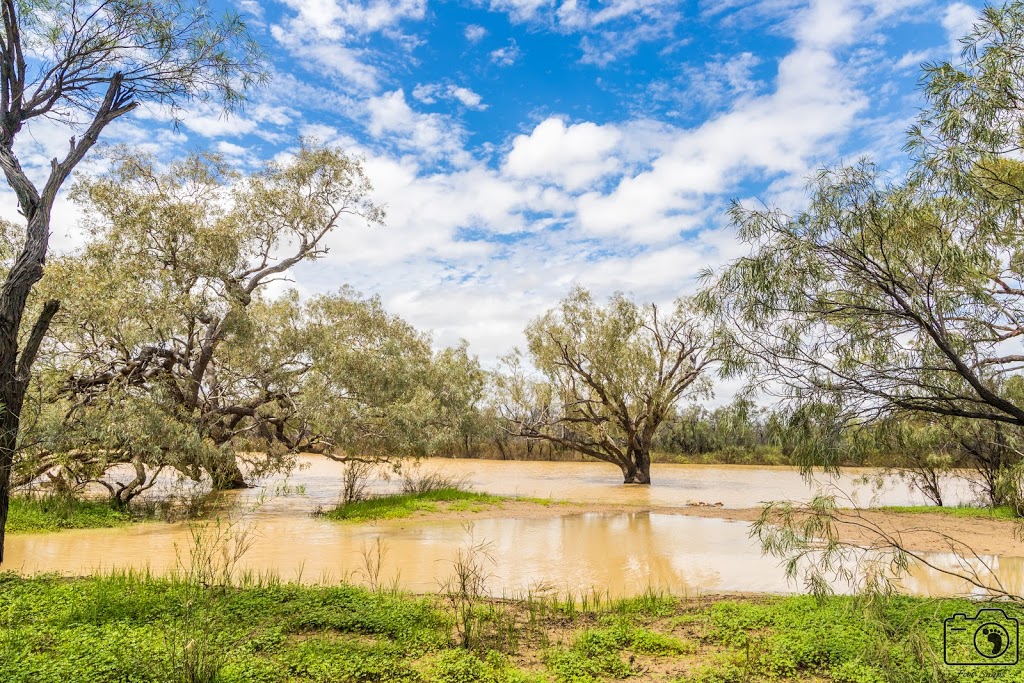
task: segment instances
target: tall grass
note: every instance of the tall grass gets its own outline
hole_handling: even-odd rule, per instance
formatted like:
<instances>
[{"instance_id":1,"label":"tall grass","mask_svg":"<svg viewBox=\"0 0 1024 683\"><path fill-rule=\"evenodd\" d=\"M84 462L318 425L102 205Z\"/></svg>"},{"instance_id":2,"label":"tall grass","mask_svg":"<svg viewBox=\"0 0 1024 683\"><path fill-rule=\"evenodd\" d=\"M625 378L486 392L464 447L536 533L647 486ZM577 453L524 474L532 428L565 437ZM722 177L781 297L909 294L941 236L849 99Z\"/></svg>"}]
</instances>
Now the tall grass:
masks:
<instances>
[{"instance_id":1,"label":"tall grass","mask_svg":"<svg viewBox=\"0 0 1024 683\"><path fill-rule=\"evenodd\" d=\"M120 509L105 501L85 500L62 494L44 494L37 492L31 492L27 494L11 496L9 514L6 530L11 533L51 532L66 529L115 527L130 523L134 517L127 511Z\"/></svg>"}]
</instances>

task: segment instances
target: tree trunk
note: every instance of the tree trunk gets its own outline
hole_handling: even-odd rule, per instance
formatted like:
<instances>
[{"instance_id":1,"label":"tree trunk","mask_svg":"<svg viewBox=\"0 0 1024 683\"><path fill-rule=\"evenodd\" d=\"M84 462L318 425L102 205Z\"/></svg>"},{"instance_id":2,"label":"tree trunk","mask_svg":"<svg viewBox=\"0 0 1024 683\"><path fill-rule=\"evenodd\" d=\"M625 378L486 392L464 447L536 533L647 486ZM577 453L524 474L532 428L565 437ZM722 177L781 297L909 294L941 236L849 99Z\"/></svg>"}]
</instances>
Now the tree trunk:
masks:
<instances>
[{"instance_id":1,"label":"tree trunk","mask_svg":"<svg viewBox=\"0 0 1024 683\"><path fill-rule=\"evenodd\" d=\"M3 561L6 524L9 510L10 488L14 459L17 449L17 441L19 428L22 393L15 388L15 396L9 396L9 391L0 391L0 400L5 404L0 406L0 464L0 565Z\"/></svg>"},{"instance_id":2,"label":"tree trunk","mask_svg":"<svg viewBox=\"0 0 1024 683\"><path fill-rule=\"evenodd\" d=\"M209 472L211 477L214 490L231 490L249 488L234 456L230 455L223 460L212 465Z\"/></svg>"},{"instance_id":3,"label":"tree trunk","mask_svg":"<svg viewBox=\"0 0 1024 683\"><path fill-rule=\"evenodd\" d=\"M650 474L650 452L646 449L640 449L635 452L636 475L634 479L635 483L648 485L651 483Z\"/></svg>"},{"instance_id":4,"label":"tree trunk","mask_svg":"<svg viewBox=\"0 0 1024 683\"><path fill-rule=\"evenodd\" d=\"M638 475L638 473L634 463L630 462L624 464L620 464L623 474L624 480L624 484L628 484L637 483L636 479Z\"/></svg>"}]
</instances>

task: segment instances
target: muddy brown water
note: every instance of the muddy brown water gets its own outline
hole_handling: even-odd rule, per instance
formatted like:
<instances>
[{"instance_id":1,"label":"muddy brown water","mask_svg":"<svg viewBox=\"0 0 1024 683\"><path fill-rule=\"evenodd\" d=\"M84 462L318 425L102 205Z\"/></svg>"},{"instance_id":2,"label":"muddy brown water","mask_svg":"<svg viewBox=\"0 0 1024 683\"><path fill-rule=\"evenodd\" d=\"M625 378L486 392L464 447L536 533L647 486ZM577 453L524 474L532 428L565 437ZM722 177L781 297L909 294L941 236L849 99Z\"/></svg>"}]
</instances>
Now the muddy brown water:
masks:
<instances>
[{"instance_id":1,"label":"muddy brown water","mask_svg":"<svg viewBox=\"0 0 1024 683\"><path fill-rule=\"evenodd\" d=\"M597 591L615 596L641 593L649 587L690 595L713 592L800 592L801 586L788 583L777 559L763 556L744 522L650 512L588 512L534 517L477 519L470 528L457 519L422 521L409 519L360 524L334 522L309 515L313 508L337 504L340 486L340 465L321 458L303 458L303 467L287 479L292 491L284 496L277 480L237 495L237 516L252 535L252 545L239 563L239 568L309 582L348 580L398 585L417 592L435 592L452 573L456 553L473 544L486 544L480 556L488 573L487 588L494 595L517 595L529 590ZM653 487L622 486L614 469L601 463L512 462L464 460L426 460L421 468L463 478L476 490L498 494L548 497L583 502L671 507L697 502L722 503L724 507L752 507L765 500L805 500L821 489L842 491L863 506L922 503L901 481L888 478L880 488L857 483L855 474L807 483L795 469L734 466L655 465ZM145 523L114 529L73 530L50 534L21 534L8 536L5 567L25 573L54 572L77 575L128 567L163 573L187 563L193 536L186 524ZM904 580L904 589L915 594L950 595L970 592L968 586L932 571L917 570ZM984 557L1010 589L1024 589L1024 558ZM367 569L366 554L374 554L381 547L383 559L379 572ZM374 491L395 490L397 481L372 481ZM933 554L931 561L951 567L957 558ZM245 512L263 491L266 499L255 511ZM970 493L952 487L950 497L965 499Z\"/></svg>"}]
</instances>

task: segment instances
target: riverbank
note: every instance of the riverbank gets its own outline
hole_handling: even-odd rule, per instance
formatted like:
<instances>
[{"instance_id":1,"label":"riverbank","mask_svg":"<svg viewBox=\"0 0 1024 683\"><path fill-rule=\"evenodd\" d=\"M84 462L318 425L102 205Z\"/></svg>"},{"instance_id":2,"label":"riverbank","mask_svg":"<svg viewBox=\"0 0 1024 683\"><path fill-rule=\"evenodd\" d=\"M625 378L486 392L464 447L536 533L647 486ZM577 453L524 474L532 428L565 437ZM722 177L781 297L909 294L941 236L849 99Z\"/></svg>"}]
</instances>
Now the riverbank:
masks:
<instances>
[{"instance_id":1,"label":"riverbank","mask_svg":"<svg viewBox=\"0 0 1024 683\"><path fill-rule=\"evenodd\" d=\"M334 681L434 681L441 683L577 683L614 679L658 683L716 683L751 680L872 682L898 678L905 681L954 680L963 669L942 663L943 619L958 612L974 614L978 605L964 601L897 598L877 604L874 611L852 598L831 598L819 603L809 597L671 596L650 592L635 598L610 600L600 595L524 595L516 599L488 600L457 592L420 595L342 585L308 586L284 583L270 577L226 587L201 587L194 572L171 580L130 573L77 579L0 577L0 668L7 683L176 683L188 680L214 680L224 683L326 683ZM1019 673L1016 666L969 669L972 680L1009 680ZM1009 616L1024 617L1019 608L1006 606Z\"/></svg>"},{"instance_id":2,"label":"riverbank","mask_svg":"<svg viewBox=\"0 0 1024 683\"><path fill-rule=\"evenodd\" d=\"M495 519L541 520L572 515L650 514L695 517L749 523L758 519L763 511L760 507L727 508L716 502L693 502L685 506L646 505L592 502L586 503L529 497L495 496L452 489L418 494L400 494L369 499L321 513L325 518L357 524L370 522L402 528L410 524L449 521L470 522ZM954 547L968 548L979 554L1024 558L1024 541L1019 532L1021 522L1006 511L981 509L904 507L846 510L837 518L836 529L842 541L864 546L878 544L879 532L898 539L905 549L920 552L948 552ZM134 515L98 501L79 501L62 498L32 498L16 497L12 499L8 530L11 534L55 532L64 529L97 529L118 527L144 520L153 520L152 516Z\"/></svg>"},{"instance_id":3,"label":"riverbank","mask_svg":"<svg viewBox=\"0 0 1024 683\"><path fill-rule=\"evenodd\" d=\"M841 510L835 521L840 540L862 546L878 545L878 531L898 539L905 549L920 552L948 552L955 546L969 548L979 554L1024 557L1024 541L1019 536L1020 520L1004 516L970 515L957 514L955 510L936 509L930 513L917 508L912 512L877 509ZM751 523L762 515L762 508L728 508L712 503L697 503L681 507L591 503L560 501L556 504L522 499L500 499L489 503L474 506L438 504L434 509L413 511L402 519L390 520L390 524L400 527L405 523L432 522L455 519L467 522L499 518L538 519L587 514L645 514L674 515Z\"/></svg>"}]
</instances>

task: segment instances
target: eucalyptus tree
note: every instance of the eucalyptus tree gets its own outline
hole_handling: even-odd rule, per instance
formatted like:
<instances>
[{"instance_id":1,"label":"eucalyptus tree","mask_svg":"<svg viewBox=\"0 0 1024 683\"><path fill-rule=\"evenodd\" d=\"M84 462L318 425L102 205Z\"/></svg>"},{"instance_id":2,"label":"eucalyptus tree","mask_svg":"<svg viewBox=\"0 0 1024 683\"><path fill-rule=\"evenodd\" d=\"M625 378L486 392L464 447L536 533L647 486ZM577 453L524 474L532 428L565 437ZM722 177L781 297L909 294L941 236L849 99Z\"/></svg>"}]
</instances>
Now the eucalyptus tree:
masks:
<instances>
[{"instance_id":1,"label":"eucalyptus tree","mask_svg":"<svg viewBox=\"0 0 1024 683\"><path fill-rule=\"evenodd\" d=\"M0 167L17 200L22 220L15 234L15 248L0 286L0 477L0 561L8 507L11 469L17 446L21 412L35 356L60 303L53 299L43 302L32 321L23 321L30 293L44 273L54 201L65 182L111 123L146 102L173 107L198 97L215 98L232 107L240 102L245 87L264 78L259 65L260 52L237 16L213 19L203 2L185 3L174 0L104 0L84 4L73 0L25 1L4 0L0 5ZM65 155L51 161L40 186L18 160L17 142L26 125L45 119L69 125L69 142Z\"/></svg>"},{"instance_id":2,"label":"eucalyptus tree","mask_svg":"<svg viewBox=\"0 0 1024 683\"><path fill-rule=\"evenodd\" d=\"M303 440L295 445L343 461L358 459L367 462L381 462L405 455L420 456L436 453L463 439L470 429L483 391L484 375L477 359L469 354L466 345L432 351L431 337L384 309L378 297L365 298L346 287L335 294L313 297L306 306L306 346L312 369L302 380L295 435Z\"/></svg>"},{"instance_id":3,"label":"eucalyptus tree","mask_svg":"<svg viewBox=\"0 0 1024 683\"><path fill-rule=\"evenodd\" d=\"M150 157L118 151L108 174L80 179L71 194L83 209L91 239L81 251L52 263L43 285L47 292L67 302L44 349L43 386L49 381L49 399L67 401L58 446L45 449L51 457L95 455L100 471L113 460L172 467L195 478L207 472L218 489L245 486L234 448L250 436L281 432L297 410L302 378L314 364L307 312L295 293L271 299L265 292L300 262L324 256L326 235L343 226L380 223L384 213L367 198L371 188L358 162L336 149L303 144L289 161L270 162L260 171L243 177L215 157L195 155L161 170ZM273 456L295 449L282 436L283 452L267 451L250 459L257 472L283 464Z\"/></svg>"},{"instance_id":4,"label":"eucalyptus tree","mask_svg":"<svg viewBox=\"0 0 1024 683\"><path fill-rule=\"evenodd\" d=\"M1017 157L1024 142L1024 117L1019 106L1024 96L1024 3L1014 2L1000 8L986 8L973 32L964 41L963 63L926 66L924 82L928 105L908 137L913 166L907 180L888 181L869 162L823 172L813 180L809 207L794 216L775 210L733 206L730 216L751 252L712 277L709 272L700 302L716 313L728 342L726 373L747 373L760 386L777 389L802 407L833 415L838 424L856 424L896 414L925 414L941 420L955 419L1002 424L1014 429L1024 425L1024 403L1018 389L1024 363L1020 343L1024 333L1024 166ZM809 462L833 463L834 450L821 441L808 445Z\"/></svg>"},{"instance_id":5,"label":"eucalyptus tree","mask_svg":"<svg viewBox=\"0 0 1024 683\"><path fill-rule=\"evenodd\" d=\"M640 306L618 293L603 307L596 304L588 291L576 287L559 305L530 323L526 330L530 360L546 380L536 385L519 369L498 380L503 386L505 415L520 435L557 444L619 466L625 483L649 484L651 447L656 430L685 392L700 395L709 392L709 384L702 374L713 359L710 340L685 299L679 299L667 313L652 304Z\"/></svg>"}]
</instances>

